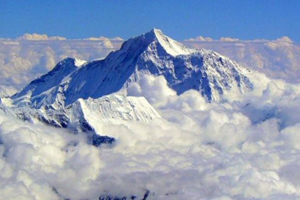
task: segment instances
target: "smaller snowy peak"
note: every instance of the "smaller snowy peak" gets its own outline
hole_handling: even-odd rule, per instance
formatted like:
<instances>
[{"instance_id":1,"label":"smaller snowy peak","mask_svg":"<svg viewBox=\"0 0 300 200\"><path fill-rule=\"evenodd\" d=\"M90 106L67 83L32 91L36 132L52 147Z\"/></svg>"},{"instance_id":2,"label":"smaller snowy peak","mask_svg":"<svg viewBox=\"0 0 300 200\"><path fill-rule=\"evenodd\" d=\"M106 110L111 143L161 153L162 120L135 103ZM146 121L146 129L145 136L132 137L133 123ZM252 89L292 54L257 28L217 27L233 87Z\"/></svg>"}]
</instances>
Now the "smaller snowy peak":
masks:
<instances>
[{"instance_id":1,"label":"smaller snowy peak","mask_svg":"<svg viewBox=\"0 0 300 200\"><path fill-rule=\"evenodd\" d=\"M11 97L16 100L21 97L20 101L24 101L24 98L29 98L34 96L39 95L48 90L60 84L63 79L82 66L85 62L85 61L79 59L73 58L66 58L58 63L51 71L44 75L34 80L22 90L18 93L17 93Z\"/></svg>"},{"instance_id":2,"label":"smaller snowy peak","mask_svg":"<svg viewBox=\"0 0 300 200\"><path fill-rule=\"evenodd\" d=\"M53 71L57 71L63 68L64 68L64 70L74 69L74 67L78 68L82 66L83 64L87 62L87 61L76 58L68 57L64 59L57 64L50 72Z\"/></svg>"},{"instance_id":3,"label":"smaller snowy peak","mask_svg":"<svg viewBox=\"0 0 300 200\"><path fill-rule=\"evenodd\" d=\"M52 74L60 71L67 71L72 70L76 68L81 66L81 65L85 62L78 59L74 58L66 58L64 59L58 63L57 62L56 66L47 74L52 73Z\"/></svg>"}]
</instances>

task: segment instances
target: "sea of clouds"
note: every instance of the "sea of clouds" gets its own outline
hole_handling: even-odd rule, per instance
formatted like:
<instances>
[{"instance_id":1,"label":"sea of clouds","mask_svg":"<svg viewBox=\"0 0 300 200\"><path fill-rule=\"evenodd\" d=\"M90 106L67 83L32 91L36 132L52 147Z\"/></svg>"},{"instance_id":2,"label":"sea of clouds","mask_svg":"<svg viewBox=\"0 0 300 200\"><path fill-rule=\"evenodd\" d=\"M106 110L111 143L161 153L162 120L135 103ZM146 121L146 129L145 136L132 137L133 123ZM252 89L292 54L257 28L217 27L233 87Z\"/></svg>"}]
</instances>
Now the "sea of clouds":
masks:
<instances>
[{"instance_id":1,"label":"sea of clouds","mask_svg":"<svg viewBox=\"0 0 300 200\"><path fill-rule=\"evenodd\" d=\"M0 199L39 200L56 200L68 199L75 200L107 198L107 196L130 199L133 194L140 200L149 192L148 199L196 200L201 199L227 200L234 199L244 200L263 199L275 200L300 198L300 85L288 83L284 80L272 79L254 71L251 75L255 88L252 92L239 96L227 93L221 103L209 103L197 92L192 90L178 96L167 85L163 77L144 76L138 83L132 83L126 92L131 96L145 96L162 117L148 123L138 122L125 122L121 124L108 123L99 125L103 134L116 138L115 145L103 145L98 148L88 144L85 135L81 134L76 135L65 129L59 129L40 124L32 124L16 120L0 112ZM3 46L3 40L0 41L1 82L6 90L9 85L14 89L8 89L7 94L25 85L31 78L52 68L56 62L64 56L75 56L83 59L101 57L86 46L86 48L74 50L74 45L85 41L72 41L62 44L66 40L42 36L46 46L39 40L32 43L32 36L27 35L26 44L19 41L19 44ZM273 55L282 58L287 49L276 47L278 54ZM283 74L280 68L273 72L275 77ZM289 43L298 51L299 46ZM284 70L289 70L296 66L288 66ZM99 50L104 56L107 52ZM100 43L96 38L91 41ZM46 56L41 62L41 55ZM267 56L261 59L270 60ZM277 45L281 46L275 41L271 41Z\"/></svg>"},{"instance_id":2,"label":"sea of clouds","mask_svg":"<svg viewBox=\"0 0 300 200\"><path fill-rule=\"evenodd\" d=\"M227 94L222 103L207 103L199 93L192 90L178 96L169 88L164 78L146 75L137 83L133 83L127 91L130 96L145 96L151 104L155 107L162 117L148 123L138 122L125 122L121 124L108 123L100 124L103 134L115 137L117 142L113 145L103 145L98 148L88 144L84 135L72 133L65 129L59 129L40 124L32 124L19 121L0 114L0 193L2 199L34 199L41 200L70 199L74 200L107 198L108 196L129 199L134 194L140 200L149 191L148 199L179 199L217 199L221 200L238 199L300 199L300 134L300 86L289 84L281 80L271 80L264 75L255 72L251 75L254 81L255 90L245 95L239 96Z\"/></svg>"}]
</instances>

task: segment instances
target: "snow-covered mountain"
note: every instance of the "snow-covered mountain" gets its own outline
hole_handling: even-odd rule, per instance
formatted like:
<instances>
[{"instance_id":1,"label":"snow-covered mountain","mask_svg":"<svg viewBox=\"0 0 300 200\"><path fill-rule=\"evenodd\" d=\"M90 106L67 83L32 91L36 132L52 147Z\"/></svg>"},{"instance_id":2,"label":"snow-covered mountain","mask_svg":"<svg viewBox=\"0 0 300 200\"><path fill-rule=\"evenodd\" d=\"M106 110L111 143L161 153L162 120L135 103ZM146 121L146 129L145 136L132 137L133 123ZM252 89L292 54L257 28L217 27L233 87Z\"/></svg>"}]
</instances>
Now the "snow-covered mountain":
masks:
<instances>
[{"instance_id":1,"label":"snow-covered mountain","mask_svg":"<svg viewBox=\"0 0 300 200\"><path fill-rule=\"evenodd\" d=\"M178 95L192 89L199 91L207 101L221 101L223 94L230 92L243 93L252 90L253 86L247 75L249 71L228 58L213 51L190 49L178 42L166 36L159 29L154 29L147 33L130 39L123 44L120 50L111 53L104 59L87 62L72 58L68 58L58 63L55 68L48 73L34 80L22 90L8 99L2 98L2 110L25 120L33 121L36 119L57 126L74 128L78 131L95 131L102 135L96 128L99 123L106 121L126 120L147 121L160 116L143 97L128 97L114 93L127 88L133 82L138 82L143 75L148 74L156 76L164 76L169 87L176 91Z\"/></svg>"},{"instance_id":2,"label":"snow-covered mountain","mask_svg":"<svg viewBox=\"0 0 300 200\"><path fill-rule=\"evenodd\" d=\"M122 87L127 87L130 82L134 82L139 80L141 74L151 74L156 76L163 75L167 81L169 86L176 91L179 95L190 89L198 90L208 100L220 100L223 93L227 91L244 92L251 90L253 86L247 75L249 71L231 60L213 51L189 49L181 44L166 36L159 29L154 29L149 32L140 36L130 39L123 44L120 50L110 53L104 60L98 60L83 64L81 67L75 66L75 59L67 59L58 64L52 71L32 82L20 92L13 96L14 104L22 102L31 102L31 106L38 108L44 105L52 104L56 102L63 105L68 105L74 103L77 99L97 98L119 91Z\"/></svg>"}]
</instances>

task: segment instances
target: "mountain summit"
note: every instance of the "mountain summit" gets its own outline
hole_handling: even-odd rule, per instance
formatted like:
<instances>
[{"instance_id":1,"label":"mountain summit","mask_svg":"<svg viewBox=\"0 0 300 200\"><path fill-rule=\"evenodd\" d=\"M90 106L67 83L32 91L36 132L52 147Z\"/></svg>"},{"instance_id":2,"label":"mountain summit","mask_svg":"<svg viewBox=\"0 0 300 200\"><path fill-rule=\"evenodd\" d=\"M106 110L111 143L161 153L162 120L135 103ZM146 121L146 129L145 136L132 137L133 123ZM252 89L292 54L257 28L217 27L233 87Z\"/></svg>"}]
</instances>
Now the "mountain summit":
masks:
<instances>
[{"instance_id":1,"label":"mountain summit","mask_svg":"<svg viewBox=\"0 0 300 200\"><path fill-rule=\"evenodd\" d=\"M195 49L191 49L187 48L182 44L163 34L161 30L153 28L150 32L149 32L138 37L132 39L127 42L126 45L132 46L134 44L142 44L138 41L143 41L145 45L140 45L140 47L147 47L142 50L146 50L149 47L153 49L154 48L161 51L160 53L166 53L172 56L185 55L190 54L197 51Z\"/></svg>"},{"instance_id":2,"label":"mountain summit","mask_svg":"<svg viewBox=\"0 0 300 200\"><path fill-rule=\"evenodd\" d=\"M247 75L249 71L228 58L213 51L190 49L186 47L182 44L164 35L160 29L153 29L149 32L130 39L124 42L120 50L112 52L104 59L95 61L88 62L79 67L74 65L74 61L70 60L63 61L65 67L56 67L47 74L33 81L20 92L13 96L12 98L15 103L26 102L31 106L37 108L46 105L56 104L62 106L70 105L80 98L87 99L91 97L95 99L116 92L125 87L131 82L137 82L140 78L141 74L151 74L155 76L164 76L170 88L174 89L179 95L190 89L198 90L208 101L217 101L221 99L222 95L226 92L232 91L242 93L252 90L253 86ZM59 74L59 76L51 76L54 74Z\"/></svg>"}]
</instances>

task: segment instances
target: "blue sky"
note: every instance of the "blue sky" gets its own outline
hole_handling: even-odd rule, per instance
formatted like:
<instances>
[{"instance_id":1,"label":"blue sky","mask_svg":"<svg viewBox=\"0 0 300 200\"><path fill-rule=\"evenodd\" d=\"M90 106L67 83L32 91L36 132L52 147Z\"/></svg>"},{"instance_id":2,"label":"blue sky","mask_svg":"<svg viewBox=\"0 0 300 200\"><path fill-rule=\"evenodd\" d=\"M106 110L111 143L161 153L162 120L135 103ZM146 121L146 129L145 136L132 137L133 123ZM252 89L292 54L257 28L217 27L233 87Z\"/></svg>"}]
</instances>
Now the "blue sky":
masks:
<instances>
[{"instance_id":1,"label":"blue sky","mask_svg":"<svg viewBox=\"0 0 300 200\"><path fill-rule=\"evenodd\" d=\"M46 34L50 36L61 36L73 39L77 38L96 37L102 36L111 37L119 36L126 39L140 34L146 32L154 27L161 29L166 34L178 40L199 36L211 37L215 39L222 37L231 37L243 39L275 39L286 35L296 42L300 44L300 0L209 0L205 1L199 0L92 0L28 0L24 1L10 0L0 0L0 38L15 38L26 33L33 33Z\"/></svg>"}]
</instances>

